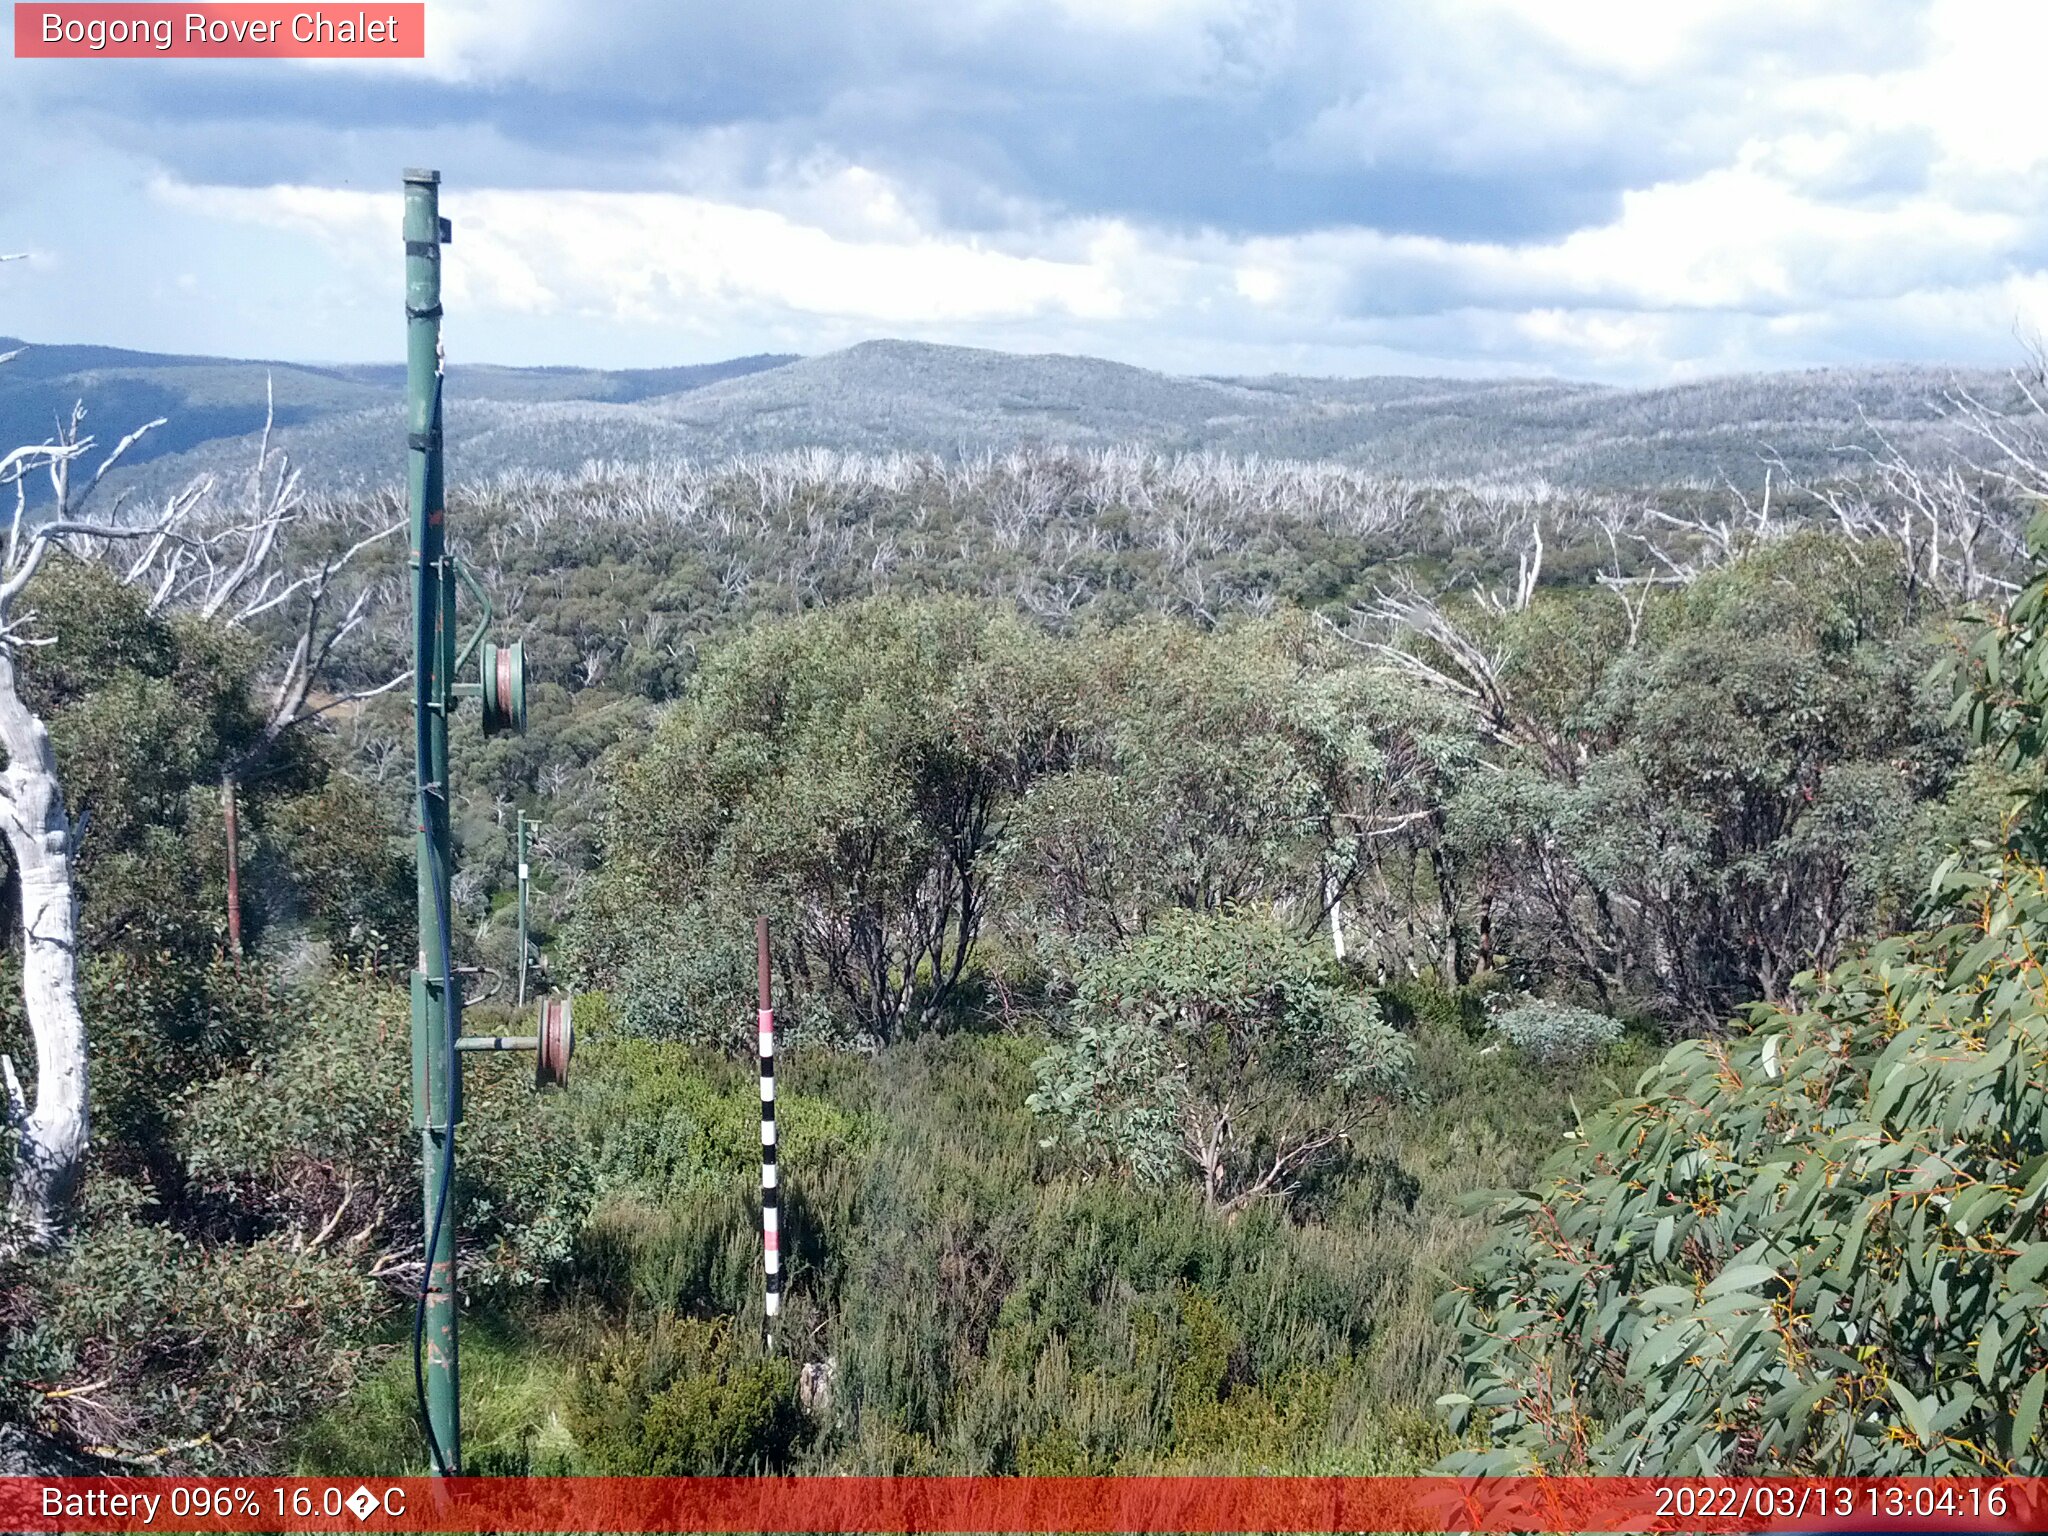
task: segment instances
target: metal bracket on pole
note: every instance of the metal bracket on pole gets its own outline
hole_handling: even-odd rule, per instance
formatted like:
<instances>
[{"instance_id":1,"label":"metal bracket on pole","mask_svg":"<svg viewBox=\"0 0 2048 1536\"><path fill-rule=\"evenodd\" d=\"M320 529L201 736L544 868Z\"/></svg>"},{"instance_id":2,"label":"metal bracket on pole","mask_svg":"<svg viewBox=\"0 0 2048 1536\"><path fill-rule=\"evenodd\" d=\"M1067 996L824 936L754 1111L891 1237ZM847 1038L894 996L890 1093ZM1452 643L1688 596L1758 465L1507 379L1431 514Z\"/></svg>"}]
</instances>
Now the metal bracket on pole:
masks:
<instances>
[{"instance_id":1,"label":"metal bracket on pole","mask_svg":"<svg viewBox=\"0 0 2048 1536\"><path fill-rule=\"evenodd\" d=\"M459 1065L443 1060L444 1037L442 979L415 971L412 976L412 1124L416 1130L438 1134L447 1128L448 1091L453 1087L454 1124L459 1125L463 1117L463 1086ZM456 1003L459 1018L459 994Z\"/></svg>"},{"instance_id":2,"label":"metal bracket on pole","mask_svg":"<svg viewBox=\"0 0 2048 1536\"><path fill-rule=\"evenodd\" d=\"M457 577L478 601L482 610L475 629L459 650L454 661L453 672L458 675L468 664L485 638L494 615L493 605L486 589L478 582L465 563L450 555L449 560ZM457 692L466 694L475 690L475 685L456 683Z\"/></svg>"},{"instance_id":3,"label":"metal bracket on pole","mask_svg":"<svg viewBox=\"0 0 2048 1536\"><path fill-rule=\"evenodd\" d=\"M538 1008L536 1034L513 1036L472 1036L456 1040L456 1050L463 1054L532 1051L536 1054L535 1088L566 1087L569 1069L574 1049L573 996L541 998Z\"/></svg>"}]
</instances>

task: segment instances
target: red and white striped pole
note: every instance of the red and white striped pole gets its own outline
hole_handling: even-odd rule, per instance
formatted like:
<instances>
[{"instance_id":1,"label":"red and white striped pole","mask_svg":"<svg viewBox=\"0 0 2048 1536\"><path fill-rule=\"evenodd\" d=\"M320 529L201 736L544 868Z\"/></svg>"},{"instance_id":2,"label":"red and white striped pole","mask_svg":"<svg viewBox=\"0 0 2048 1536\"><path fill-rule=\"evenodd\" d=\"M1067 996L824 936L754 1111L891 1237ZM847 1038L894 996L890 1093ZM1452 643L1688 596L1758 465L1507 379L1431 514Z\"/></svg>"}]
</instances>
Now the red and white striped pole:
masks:
<instances>
[{"instance_id":1,"label":"red and white striped pole","mask_svg":"<svg viewBox=\"0 0 2048 1536\"><path fill-rule=\"evenodd\" d=\"M781 1294L779 1195L774 1083L774 1019L772 1002L768 918L764 915L757 918L758 1022L762 1157L762 1223L764 1250L764 1346L771 1350Z\"/></svg>"}]
</instances>

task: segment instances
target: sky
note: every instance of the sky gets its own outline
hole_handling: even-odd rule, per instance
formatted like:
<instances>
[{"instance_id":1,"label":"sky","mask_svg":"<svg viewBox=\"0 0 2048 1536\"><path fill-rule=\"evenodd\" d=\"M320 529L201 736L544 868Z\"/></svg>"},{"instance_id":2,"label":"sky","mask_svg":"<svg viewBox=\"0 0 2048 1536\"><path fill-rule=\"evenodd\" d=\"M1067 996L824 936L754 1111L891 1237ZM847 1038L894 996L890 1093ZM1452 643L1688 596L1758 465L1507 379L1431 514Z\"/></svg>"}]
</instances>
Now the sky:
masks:
<instances>
[{"instance_id":1,"label":"sky","mask_svg":"<svg viewBox=\"0 0 2048 1536\"><path fill-rule=\"evenodd\" d=\"M1104 356L1183 373L1550 375L1644 385L1740 371L1888 361L2005 365L2048 320L2048 142L2036 105L2048 14L2036 0L687 0L428 0L428 57L406 62L0 59L0 254L0 334L158 350L325 361L399 359L399 171L435 166L456 236L446 264L450 359L510 364L669 365L761 352L819 353L877 336Z\"/></svg>"}]
</instances>

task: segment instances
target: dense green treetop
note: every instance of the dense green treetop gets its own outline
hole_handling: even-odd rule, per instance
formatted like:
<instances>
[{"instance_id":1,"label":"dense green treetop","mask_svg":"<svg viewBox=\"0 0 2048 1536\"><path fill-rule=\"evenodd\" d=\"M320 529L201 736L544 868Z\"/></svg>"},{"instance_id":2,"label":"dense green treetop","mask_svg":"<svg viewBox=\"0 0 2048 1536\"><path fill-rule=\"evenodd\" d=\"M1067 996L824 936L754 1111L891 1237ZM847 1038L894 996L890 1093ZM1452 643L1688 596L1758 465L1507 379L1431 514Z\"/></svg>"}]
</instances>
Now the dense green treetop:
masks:
<instances>
[{"instance_id":1,"label":"dense green treetop","mask_svg":"<svg viewBox=\"0 0 2048 1536\"><path fill-rule=\"evenodd\" d=\"M1285 1199L1317 1166L1337 1155L1374 1104L1402 1089L1412 1053L1406 1039L1384 1022L1373 999L1350 988L1328 958L1267 920L1236 913L1178 912L1083 971L1069 1024L1036 1066L1038 1087L1029 1104L1095 1159L1158 1182L1192 1174L1209 1208L1231 1213L1260 1198Z\"/></svg>"},{"instance_id":2,"label":"dense green treetop","mask_svg":"<svg viewBox=\"0 0 2048 1536\"><path fill-rule=\"evenodd\" d=\"M2003 836L1981 839L1935 874L1926 927L1860 948L1832 967L1798 976L1786 1001L1754 1008L1744 1032L1679 1044L1618 1103L1589 1116L1530 1189L1497 1200L1502 1236L1443 1309L1461 1336L1467 1381L1447 1401L1456 1427L1482 1430L1487 1447L1458 1453L1448 1465L1471 1472L1548 1468L1624 1472L2038 1473L2048 1466L2040 1436L2048 1359L2037 1319L2048 1295L2048 979L2048 871L2040 864L2039 683L2048 649L2036 622L2048 587L2044 568L1973 651L1962 713L2017 774Z\"/></svg>"}]
</instances>

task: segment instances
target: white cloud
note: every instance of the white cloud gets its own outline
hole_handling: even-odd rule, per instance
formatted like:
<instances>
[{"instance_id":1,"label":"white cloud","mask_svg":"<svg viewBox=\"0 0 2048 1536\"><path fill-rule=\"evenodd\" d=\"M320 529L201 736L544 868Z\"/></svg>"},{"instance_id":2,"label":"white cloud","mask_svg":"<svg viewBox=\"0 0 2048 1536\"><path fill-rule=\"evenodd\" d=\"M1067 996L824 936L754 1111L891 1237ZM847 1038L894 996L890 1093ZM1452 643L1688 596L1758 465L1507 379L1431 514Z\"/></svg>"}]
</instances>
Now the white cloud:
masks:
<instances>
[{"instance_id":1,"label":"white cloud","mask_svg":"<svg viewBox=\"0 0 2048 1536\"><path fill-rule=\"evenodd\" d=\"M1653 4L1635 0L1477 0L1473 8L1482 17L1509 18L1545 38L1575 61L1626 77L1655 80L1690 62L1705 43L1720 35L1765 21L1772 32L1781 33L1803 20L1826 13L1832 0L1659 0Z\"/></svg>"},{"instance_id":2,"label":"white cloud","mask_svg":"<svg viewBox=\"0 0 2048 1536\"><path fill-rule=\"evenodd\" d=\"M1087 28L1113 32L1150 31L1163 27L1210 21L1230 15L1238 9L1237 0L1050 0L1050 8L1065 20ZM1027 12L1037 7L1026 4L1008 8Z\"/></svg>"},{"instance_id":3,"label":"white cloud","mask_svg":"<svg viewBox=\"0 0 2048 1536\"><path fill-rule=\"evenodd\" d=\"M815 31L651 0L572 9L544 0L435 0L429 59L376 86L466 104L403 153L449 166L450 300L504 361L703 354L708 347L816 349L877 333L1096 351L1175 366L1525 370L1648 379L1759 364L1940 353L1983 361L2010 354L2013 327L2048 323L2048 141L2034 129L2037 60L2048 53L2048 6L2021 0L1879 0L1854 12L1825 0L1000 0L880 0L857 14L815 6ZM325 162L218 167L244 121L280 135L261 110L235 117L236 74L219 74L220 116L167 114L212 154L202 170L174 175L152 160L139 117L122 142L92 140L114 109L39 111L27 75L0 89L0 103L56 143L79 134L98 157L91 187L0 176L31 212L8 248L36 249L31 300L57 331L112 322L134 281L99 280L84 226L111 203L135 265L193 277L183 345L240 353L336 343L394 276L395 196L321 185ZM1184 119L1201 148L1310 188L1275 216L1186 215L1138 194L1174 179ZM327 328L260 336L198 327L256 323L212 226L267 230L267 288ZM369 121L369 108L334 153L379 134L376 162L410 130ZM1436 190L1460 185L1479 209L1464 222L1431 217ZM1489 209L1528 190L1535 217ZM539 115L561 102L576 116L543 131ZM1048 130L1079 157L1054 166Z\"/></svg>"},{"instance_id":4,"label":"white cloud","mask_svg":"<svg viewBox=\"0 0 2048 1536\"><path fill-rule=\"evenodd\" d=\"M1286 278L1271 266L1248 264L1239 267L1235 275L1234 286L1236 292L1250 302L1263 308L1272 308L1281 302L1286 292Z\"/></svg>"},{"instance_id":5,"label":"white cloud","mask_svg":"<svg viewBox=\"0 0 2048 1536\"><path fill-rule=\"evenodd\" d=\"M1745 143L1731 165L1626 193L1613 219L1545 243L1464 242L1347 227L1269 238L1170 233L1127 219L1064 220L1042 211L991 238L947 229L911 190L866 166L823 163L803 167L756 205L682 194L449 189L459 243L448 264L450 302L507 317L556 316L701 333L741 316L785 335L807 317L834 338L876 330L938 337L991 328L1094 326L1098 349L1145 354L1207 334L1240 347L1264 338L1279 354L1314 335L1321 346L1377 346L1435 314L1433 334L1461 334L1475 364L1511 365L1547 355L1561 372L1647 378L1743 366L1745 345L1775 359L1803 342L1820 348L1839 341L1843 312L1881 329L1889 307L1918 346L1938 315L1959 334L1983 339L2044 318L2039 220L1933 189L1841 204L1824 192L1856 141L1852 130L1803 128ZM309 187L234 189L159 183L160 201L214 216L315 234L367 273L389 262L396 197Z\"/></svg>"},{"instance_id":6,"label":"white cloud","mask_svg":"<svg viewBox=\"0 0 2048 1536\"><path fill-rule=\"evenodd\" d=\"M2041 59L2048 54L2048 9L2030 0L1935 0L1928 13L1932 45L1922 65L1875 78L1854 91L1855 121L1866 129L1903 120L1924 126L1944 149L1948 171L1960 181L1972 183L2031 170L2048 160L2048 142L2040 132Z\"/></svg>"},{"instance_id":7,"label":"white cloud","mask_svg":"<svg viewBox=\"0 0 2048 1536\"><path fill-rule=\"evenodd\" d=\"M1977 212L1925 194L1904 197L1878 208L1826 204L1748 163L1692 179L1625 194L1621 215L1607 226L1580 231L1526 259L1561 285L1573 284L1582 292L1621 294L1646 307L1768 309L1815 301L1831 294L1849 298L1902 292L1950 281L1958 269L1977 271L2018 254L2028 231L2020 221L2000 212Z\"/></svg>"},{"instance_id":8,"label":"white cloud","mask_svg":"<svg viewBox=\"0 0 2048 1536\"><path fill-rule=\"evenodd\" d=\"M486 190L443 196L460 244L446 265L449 300L512 313L568 312L624 322L685 320L711 306L738 302L887 325L933 325L1061 313L1092 320L1114 320L1126 305L1105 261L1081 263L1007 254L964 237L922 234L905 228L901 208L879 191L891 238L849 239L779 213L674 194ZM317 232L363 262L387 261L398 214L397 196L306 187L194 188L164 182L157 193L166 202L241 221Z\"/></svg>"}]
</instances>

